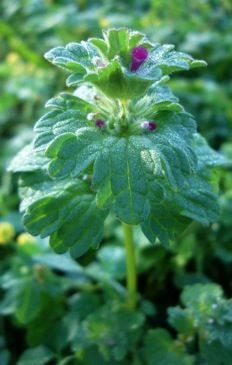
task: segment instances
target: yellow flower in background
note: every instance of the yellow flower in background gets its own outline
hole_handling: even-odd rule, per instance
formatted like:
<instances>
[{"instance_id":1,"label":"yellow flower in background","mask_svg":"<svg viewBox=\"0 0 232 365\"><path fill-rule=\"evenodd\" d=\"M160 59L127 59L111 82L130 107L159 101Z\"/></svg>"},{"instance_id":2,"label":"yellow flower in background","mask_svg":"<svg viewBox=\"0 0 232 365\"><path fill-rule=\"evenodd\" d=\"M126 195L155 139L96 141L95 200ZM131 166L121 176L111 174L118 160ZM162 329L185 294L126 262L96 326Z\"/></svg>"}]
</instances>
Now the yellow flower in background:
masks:
<instances>
[{"instance_id":1,"label":"yellow flower in background","mask_svg":"<svg viewBox=\"0 0 232 365\"><path fill-rule=\"evenodd\" d=\"M99 20L99 24L101 28L106 28L110 26L110 23L108 19L106 18L102 18Z\"/></svg>"},{"instance_id":2,"label":"yellow flower in background","mask_svg":"<svg viewBox=\"0 0 232 365\"><path fill-rule=\"evenodd\" d=\"M15 230L12 224L8 222L0 222L0 245L3 245L8 243L14 238L15 234Z\"/></svg>"},{"instance_id":3,"label":"yellow flower in background","mask_svg":"<svg viewBox=\"0 0 232 365\"><path fill-rule=\"evenodd\" d=\"M36 243L36 240L34 236L30 235L30 234L25 232L25 233L20 234L17 238L17 242L19 245L32 244Z\"/></svg>"},{"instance_id":4,"label":"yellow flower in background","mask_svg":"<svg viewBox=\"0 0 232 365\"><path fill-rule=\"evenodd\" d=\"M19 62L20 62L21 59L20 58L19 54L15 52L12 52L8 53L8 54L6 58L7 62L11 64L15 64Z\"/></svg>"}]
</instances>

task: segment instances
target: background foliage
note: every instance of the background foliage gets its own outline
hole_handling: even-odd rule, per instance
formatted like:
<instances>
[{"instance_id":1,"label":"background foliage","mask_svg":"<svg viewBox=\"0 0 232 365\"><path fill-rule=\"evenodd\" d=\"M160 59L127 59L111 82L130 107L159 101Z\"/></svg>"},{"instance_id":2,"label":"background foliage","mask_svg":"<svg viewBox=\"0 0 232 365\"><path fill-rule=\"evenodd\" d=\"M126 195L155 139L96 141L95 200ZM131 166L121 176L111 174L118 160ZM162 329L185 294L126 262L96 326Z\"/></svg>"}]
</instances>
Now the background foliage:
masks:
<instances>
[{"instance_id":1,"label":"background foliage","mask_svg":"<svg viewBox=\"0 0 232 365\"><path fill-rule=\"evenodd\" d=\"M118 223L109 218L106 225L104 243L98 251L93 250L76 262L65 255L57 256L50 251L46 241L28 235L24 232L18 210L17 179L5 170L15 153L33 138L32 126L44 110L44 102L64 88L64 75L44 60L43 55L50 48L94 36L100 36L102 28L125 26L144 31L153 42L175 43L178 50L189 52L196 58L207 60L208 68L178 74L171 82L171 86L185 108L195 116L199 129L213 147L232 158L232 113L231 104L232 94L231 77L232 47L231 43L232 19L232 6L230 0L198 0L191 2L183 0L164 1L152 0L111 1L59 0L2 0L0 4L0 40L1 44L0 77L0 134L1 138L0 169L0 365L52 364L67 365L77 364L88 365L120 364L147 365L160 364L177 365L230 365L232 361L232 312L231 295L232 231L231 224L232 202L232 174L228 169L221 174L221 214L218 222L209 227L192 224L171 250L166 250L160 246L152 247L138 230L135 235L138 267L140 300L137 310L129 313L124 307L125 291L125 273L124 248L121 229Z\"/></svg>"}]
</instances>

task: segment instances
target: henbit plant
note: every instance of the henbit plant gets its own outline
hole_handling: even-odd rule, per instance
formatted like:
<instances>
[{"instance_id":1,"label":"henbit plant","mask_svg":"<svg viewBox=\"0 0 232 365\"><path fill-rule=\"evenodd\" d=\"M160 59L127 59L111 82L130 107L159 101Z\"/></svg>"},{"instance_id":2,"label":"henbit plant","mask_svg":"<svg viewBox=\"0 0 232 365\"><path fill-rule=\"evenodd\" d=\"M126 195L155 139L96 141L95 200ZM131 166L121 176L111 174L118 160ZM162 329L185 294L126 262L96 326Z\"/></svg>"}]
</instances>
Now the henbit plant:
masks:
<instances>
[{"instance_id":1,"label":"henbit plant","mask_svg":"<svg viewBox=\"0 0 232 365\"><path fill-rule=\"evenodd\" d=\"M140 225L145 236L153 243L157 241L168 247L185 228L194 220L204 224L209 224L217 220L218 212L217 189L214 168L224 164L224 159L209 147L204 139L197 133L196 124L191 115L187 113L166 85L171 73L207 65L204 61L194 60L190 55L176 51L172 45L151 44L142 33L120 28L103 32L103 39L93 38L81 43L70 43L65 47L58 47L45 54L46 59L70 73L67 79L67 86L74 88L74 93L63 92L49 101L46 106L52 109L35 124L35 141L30 145L25 147L12 162L10 170L21 173L20 181L21 209L24 213L23 221L28 231L33 235L50 236L50 246L58 253L63 253L69 250L72 256L77 258L91 248L97 248L102 239L104 222L108 214L113 213L122 223L124 232L127 257L128 306L133 309L136 304L136 270L133 237L133 225Z\"/></svg>"}]
</instances>

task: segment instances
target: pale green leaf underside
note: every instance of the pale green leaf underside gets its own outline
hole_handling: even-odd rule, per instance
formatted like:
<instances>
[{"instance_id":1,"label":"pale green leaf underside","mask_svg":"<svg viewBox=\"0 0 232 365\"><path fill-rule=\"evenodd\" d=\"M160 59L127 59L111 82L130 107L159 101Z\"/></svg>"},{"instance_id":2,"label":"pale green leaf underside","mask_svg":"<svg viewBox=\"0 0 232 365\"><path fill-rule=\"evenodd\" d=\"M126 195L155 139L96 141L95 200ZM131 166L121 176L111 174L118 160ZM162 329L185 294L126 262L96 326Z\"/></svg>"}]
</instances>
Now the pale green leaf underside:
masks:
<instances>
[{"instance_id":1,"label":"pale green leaf underside","mask_svg":"<svg viewBox=\"0 0 232 365\"><path fill-rule=\"evenodd\" d=\"M36 153L33 148L32 144L25 146L12 160L8 169L9 171L18 172L24 172L33 171L39 169L45 169L48 164L49 160L43 155L45 154Z\"/></svg>"}]
</instances>

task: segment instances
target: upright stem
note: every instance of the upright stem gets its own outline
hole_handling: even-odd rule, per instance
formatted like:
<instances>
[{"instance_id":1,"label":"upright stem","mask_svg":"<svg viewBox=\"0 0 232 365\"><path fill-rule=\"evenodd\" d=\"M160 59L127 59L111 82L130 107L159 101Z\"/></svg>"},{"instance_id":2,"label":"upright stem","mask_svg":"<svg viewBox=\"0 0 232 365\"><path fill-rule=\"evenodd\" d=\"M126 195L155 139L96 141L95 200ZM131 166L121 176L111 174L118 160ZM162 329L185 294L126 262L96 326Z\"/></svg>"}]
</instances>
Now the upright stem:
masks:
<instances>
[{"instance_id":1,"label":"upright stem","mask_svg":"<svg viewBox=\"0 0 232 365\"><path fill-rule=\"evenodd\" d=\"M128 308L132 310L136 307L137 291L137 279L136 268L135 249L133 239L133 227L130 225L123 223L122 222L123 227L124 237L126 252L127 277L127 302Z\"/></svg>"}]
</instances>

